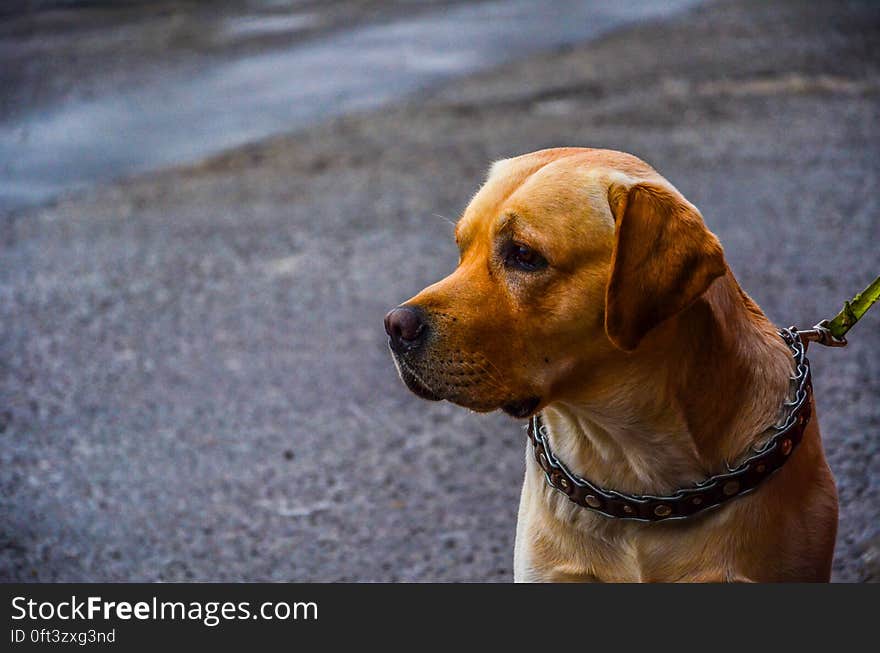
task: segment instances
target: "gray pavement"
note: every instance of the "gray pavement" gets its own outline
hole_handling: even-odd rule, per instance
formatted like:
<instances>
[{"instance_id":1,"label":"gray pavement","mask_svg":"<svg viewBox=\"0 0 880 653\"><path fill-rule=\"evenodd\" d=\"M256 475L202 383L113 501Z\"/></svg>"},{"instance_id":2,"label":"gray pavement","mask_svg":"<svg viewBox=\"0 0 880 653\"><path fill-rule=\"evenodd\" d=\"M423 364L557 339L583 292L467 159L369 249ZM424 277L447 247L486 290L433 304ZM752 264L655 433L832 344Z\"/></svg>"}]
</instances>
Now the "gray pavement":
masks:
<instances>
[{"instance_id":1,"label":"gray pavement","mask_svg":"<svg viewBox=\"0 0 880 653\"><path fill-rule=\"evenodd\" d=\"M0 231L0 580L510 580L515 517L525 443L519 424L501 415L478 416L449 405L419 401L399 383L387 352L380 319L386 310L453 268L456 258L450 227L494 159L553 145L603 146L633 152L653 164L699 206L743 285L776 323L808 325L837 311L841 302L880 272L880 201L877 197L880 66L876 54L880 17L875 3L725 1L708 4L669 21L626 28L595 41L456 81L391 108L338 119L307 130L252 144L190 167L160 172L60 200L50 207L3 215ZM880 312L855 328L849 349L812 352L816 392L826 448L841 491L841 523L833 575L839 581L880 580ZM489 464L493 477L475 473Z\"/></svg>"}]
</instances>

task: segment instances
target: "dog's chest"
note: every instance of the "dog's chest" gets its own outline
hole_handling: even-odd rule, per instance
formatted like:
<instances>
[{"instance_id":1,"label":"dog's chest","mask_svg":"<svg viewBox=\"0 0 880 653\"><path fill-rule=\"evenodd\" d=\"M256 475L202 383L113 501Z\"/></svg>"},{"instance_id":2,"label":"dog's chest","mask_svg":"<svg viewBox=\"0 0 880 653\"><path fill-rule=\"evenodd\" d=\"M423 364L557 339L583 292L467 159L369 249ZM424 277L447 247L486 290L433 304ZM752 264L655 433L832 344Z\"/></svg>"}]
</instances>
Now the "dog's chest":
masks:
<instances>
[{"instance_id":1,"label":"dog's chest","mask_svg":"<svg viewBox=\"0 0 880 653\"><path fill-rule=\"evenodd\" d=\"M574 504L558 491L548 486L540 473L530 474L527 469L527 479L523 489L523 500L519 517L515 571L517 580L558 582L563 581L636 582L641 580L641 562L630 524L606 518Z\"/></svg>"},{"instance_id":2,"label":"dog's chest","mask_svg":"<svg viewBox=\"0 0 880 653\"><path fill-rule=\"evenodd\" d=\"M726 538L717 537L726 520L726 510L700 521L699 527L672 523L642 523L605 517L573 503L564 495L546 484L540 468L527 462L526 481L523 488L523 499L519 517L516 559L516 574L519 579L555 581L635 582L673 580L686 576L694 566L713 566L727 548ZM708 546L689 547L684 545L695 542L705 542ZM680 555L682 550L691 550L687 556Z\"/></svg>"}]
</instances>

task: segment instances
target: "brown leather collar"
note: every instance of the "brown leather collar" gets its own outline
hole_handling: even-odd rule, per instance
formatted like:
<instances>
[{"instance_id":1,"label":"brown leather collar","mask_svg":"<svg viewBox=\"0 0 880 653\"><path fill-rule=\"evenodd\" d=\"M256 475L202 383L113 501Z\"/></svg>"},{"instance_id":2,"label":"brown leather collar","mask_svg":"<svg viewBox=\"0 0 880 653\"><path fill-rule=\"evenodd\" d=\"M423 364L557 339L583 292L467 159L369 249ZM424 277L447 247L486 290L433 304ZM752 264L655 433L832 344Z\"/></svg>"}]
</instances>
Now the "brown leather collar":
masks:
<instances>
[{"instance_id":1,"label":"brown leather collar","mask_svg":"<svg viewBox=\"0 0 880 653\"><path fill-rule=\"evenodd\" d=\"M736 467L697 483L692 487L679 489L669 496L635 495L600 488L586 479L574 475L553 454L549 446L546 429L538 414L529 421L528 436L534 448L535 458L545 473L547 483L567 496L570 501L608 517L648 522L680 520L695 516L755 490L762 482L781 467L800 443L811 416L812 387L809 362L805 355L806 349L796 329L790 328L779 332L791 350L795 363L794 381L797 389L793 400L786 403L786 418L781 425L773 428L774 433L766 443L757 448Z\"/></svg>"}]
</instances>

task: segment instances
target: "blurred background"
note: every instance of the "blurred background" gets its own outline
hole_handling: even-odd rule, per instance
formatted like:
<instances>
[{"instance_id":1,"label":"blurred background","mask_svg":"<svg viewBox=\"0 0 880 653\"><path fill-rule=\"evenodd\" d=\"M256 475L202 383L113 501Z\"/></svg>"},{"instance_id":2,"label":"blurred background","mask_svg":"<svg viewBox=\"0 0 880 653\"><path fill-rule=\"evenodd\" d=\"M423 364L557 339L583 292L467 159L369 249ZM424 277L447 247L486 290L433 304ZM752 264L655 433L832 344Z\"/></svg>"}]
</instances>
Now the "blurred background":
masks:
<instances>
[{"instance_id":1,"label":"blurred background","mask_svg":"<svg viewBox=\"0 0 880 653\"><path fill-rule=\"evenodd\" d=\"M418 400L399 383L385 345L383 313L452 270L457 260L451 227L493 160L546 147L576 145L626 150L650 162L700 208L743 286L777 324L806 327L827 316L880 273L880 48L880 3L869 1L668 0L663 2L386 0L118 1L8 0L0 5L0 580L7 581L402 581L509 581L525 439L520 423ZM833 570L837 581L880 581L880 315L875 308L852 332L847 350L811 350L823 437L841 495L841 522ZM486 463L496 467L490 479L474 471Z\"/></svg>"}]
</instances>

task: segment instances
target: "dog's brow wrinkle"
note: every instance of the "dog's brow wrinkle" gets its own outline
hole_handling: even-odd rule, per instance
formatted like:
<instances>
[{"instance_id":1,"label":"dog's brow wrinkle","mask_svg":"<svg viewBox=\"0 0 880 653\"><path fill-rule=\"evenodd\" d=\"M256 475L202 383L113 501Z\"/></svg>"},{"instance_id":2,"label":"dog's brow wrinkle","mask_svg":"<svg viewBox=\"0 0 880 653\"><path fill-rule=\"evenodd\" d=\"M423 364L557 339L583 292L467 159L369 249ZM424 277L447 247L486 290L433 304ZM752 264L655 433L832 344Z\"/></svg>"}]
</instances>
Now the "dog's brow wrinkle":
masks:
<instances>
[{"instance_id":1,"label":"dog's brow wrinkle","mask_svg":"<svg viewBox=\"0 0 880 653\"><path fill-rule=\"evenodd\" d=\"M516 221L517 217L514 213L506 212L502 213L496 221L496 228L498 232L502 230Z\"/></svg>"}]
</instances>

